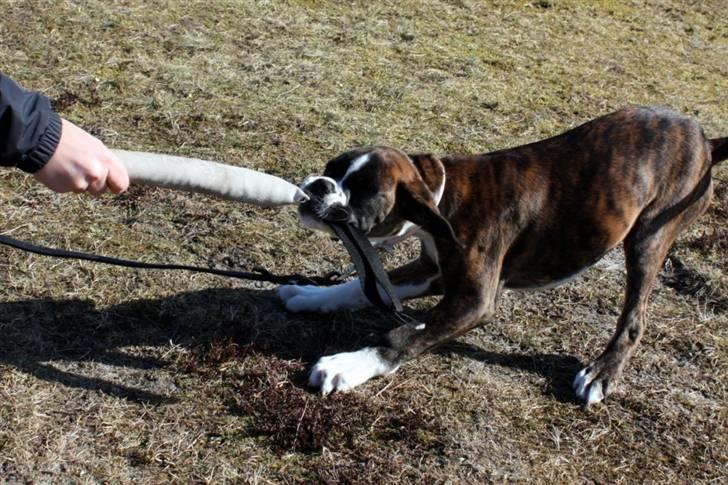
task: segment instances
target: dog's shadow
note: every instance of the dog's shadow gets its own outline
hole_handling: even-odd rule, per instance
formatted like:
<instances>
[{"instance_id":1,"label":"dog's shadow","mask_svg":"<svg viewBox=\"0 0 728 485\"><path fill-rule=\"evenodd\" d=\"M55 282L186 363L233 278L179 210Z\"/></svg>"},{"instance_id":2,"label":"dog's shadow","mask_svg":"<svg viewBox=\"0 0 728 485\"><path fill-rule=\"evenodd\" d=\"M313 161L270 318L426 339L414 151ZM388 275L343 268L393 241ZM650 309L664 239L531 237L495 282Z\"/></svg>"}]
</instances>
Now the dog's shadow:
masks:
<instances>
[{"instance_id":1,"label":"dog's shadow","mask_svg":"<svg viewBox=\"0 0 728 485\"><path fill-rule=\"evenodd\" d=\"M0 370L10 367L43 380L60 383L68 387L99 391L133 401L163 404L176 401L174 385L156 381L154 369L164 369L174 365L163 353L170 345L181 346L190 351L203 354L217 344L224 343L246 348L259 354L300 361L309 366L324 354L355 349L373 342L392 325L385 317L373 310L352 313L344 312L322 315L288 313L272 291L223 288L182 293L166 298L137 300L98 310L90 300L34 300L0 303ZM575 357L552 355L519 355L490 352L469 344L453 342L435 352L461 355L490 364L520 369L543 375L548 383L547 393L564 402L574 402L571 380L580 366ZM301 375L292 377L294 385L305 386L305 379Z\"/></svg>"},{"instance_id":2,"label":"dog's shadow","mask_svg":"<svg viewBox=\"0 0 728 485\"><path fill-rule=\"evenodd\" d=\"M581 404L574 392L572 386L575 375L584 365L580 360L573 356L558 354L523 354L503 353L488 351L470 343L455 341L446 344L435 350L435 354L446 355L458 355L478 361L490 366L498 366L521 370L540 375L545 378L546 384L544 392L561 402L577 404Z\"/></svg>"}]
</instances>

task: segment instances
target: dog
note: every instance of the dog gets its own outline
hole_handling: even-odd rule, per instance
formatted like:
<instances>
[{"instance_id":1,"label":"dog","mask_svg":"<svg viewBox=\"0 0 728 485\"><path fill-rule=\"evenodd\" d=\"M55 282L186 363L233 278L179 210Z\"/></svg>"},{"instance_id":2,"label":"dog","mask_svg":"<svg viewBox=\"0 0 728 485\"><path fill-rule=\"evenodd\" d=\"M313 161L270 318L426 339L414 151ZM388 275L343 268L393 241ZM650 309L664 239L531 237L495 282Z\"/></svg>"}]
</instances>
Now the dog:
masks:
<instances>
[{"instance_id":1,"label":"dog","mask_svg":"<svg viewBox=\"0 0 728 485\"><path fill-rule=\"evenodd\" d=\"M392 374L403 363L436 346L465 334L494 313L500 290L546 288L562 284L595 263L616 245L623 242L627 275L625 298L616 331L600 356L576 374L573 385L577 398L588 406L603 400L614 388L643 334L646 306L657 275L675 238L708 207L712 194L711 167L728 157L728 138L708 140L697 122L663 108L644 107L624 109L599 118L546 140L485 154L436 157L431 154L408 155L398 149L379 146L350 150L329 161L322 176L308 177L301 186L313 199L298 209L303 225L316 229L328 230L320 220L338 210L373 242L390 245L413 235L421 240L420 258L388 273L400 299L443 295L424 324L404 324L383 335L382 344L320 358L311 371L309 383L324 393L347 391L374 377ZM359 309L369 305L356 279L333 287L283 285L277 292L288 310L324 312Z\"/></svg>"}]
</instances>

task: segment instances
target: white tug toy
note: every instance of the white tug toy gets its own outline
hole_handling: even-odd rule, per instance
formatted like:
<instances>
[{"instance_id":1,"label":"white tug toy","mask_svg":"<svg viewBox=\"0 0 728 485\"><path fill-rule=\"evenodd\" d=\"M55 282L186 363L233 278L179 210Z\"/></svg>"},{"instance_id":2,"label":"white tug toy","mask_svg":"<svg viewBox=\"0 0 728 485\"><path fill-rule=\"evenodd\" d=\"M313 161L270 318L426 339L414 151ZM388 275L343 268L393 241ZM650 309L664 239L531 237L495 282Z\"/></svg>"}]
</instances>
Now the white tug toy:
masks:
<instances>
[{"instance_id":1,"label":"white tug toy","mask_svg":"<svg viewBox=\"0 0 728 485\"><path fill-rule=\"evenodd\" d=\"M126 166L131 182L214 195L224 198L264 206L275 206L291 204L299 204L308 200L308 196L297 186L279 177L249 169L210 161L160 154L119 150L111 150Z\"/></svg>"}]
</instances>

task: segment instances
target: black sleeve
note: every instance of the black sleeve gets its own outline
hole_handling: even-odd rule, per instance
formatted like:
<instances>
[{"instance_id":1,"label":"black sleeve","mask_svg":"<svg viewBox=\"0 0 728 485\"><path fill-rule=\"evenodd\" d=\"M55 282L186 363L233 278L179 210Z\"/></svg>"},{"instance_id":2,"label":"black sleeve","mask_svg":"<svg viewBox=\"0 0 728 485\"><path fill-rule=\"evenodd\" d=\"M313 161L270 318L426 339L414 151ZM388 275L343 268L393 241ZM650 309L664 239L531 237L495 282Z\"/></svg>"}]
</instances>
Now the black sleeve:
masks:
<instances>
[{"instance_id":1,"label":"black sleeve","mask_svg":"<svg viewBox=\"0 0 728 485\"><path fill-rule=\"evenodd\" d=\"M0 71L0 166L15 166L27 172L32 173L41 169L52 156L55 151L60 140L61 132L61 119L52 109L48 98L39 93L26 91Z\"/></svg>"}]
</instances>

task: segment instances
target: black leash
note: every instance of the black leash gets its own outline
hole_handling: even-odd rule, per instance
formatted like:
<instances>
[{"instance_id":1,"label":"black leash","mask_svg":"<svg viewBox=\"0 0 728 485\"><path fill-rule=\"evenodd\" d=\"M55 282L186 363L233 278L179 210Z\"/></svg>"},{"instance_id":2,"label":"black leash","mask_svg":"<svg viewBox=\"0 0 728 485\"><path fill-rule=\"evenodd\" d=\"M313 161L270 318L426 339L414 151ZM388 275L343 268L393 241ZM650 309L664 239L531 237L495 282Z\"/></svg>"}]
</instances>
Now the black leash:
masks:
<instances>
[{"instance_id":1,"label":"black leash","mask_svg":"<svg viewBox=\"0 0 728 485\"><path fill-rule=\"evenodd\" d=\"M254 268L252 272L227 270L175 264L149 263L75 251L63 250L34 244L0 234L0 244L40 255L66 259L83 260L112 265L141 269L182 270L248 280L269 282L277 284L285 284L329 286L341 283L341 274L335 271L322 276L307 276L299 274L277 275L259 267ZM364 294L373 305L386 312L402 323L420 323L403 313L402 305L374 249L365 236L348 224L337 221L325 221L340 239L351 256L357 271ZM380 288L390 302L385 301L379 293Z\"/></svg>"},{"instance_id":2,"label":"black leash","mask_svg":"<svg viewBox=\"0 0 728 485\"><path fill-rule=\"evenodd\" d=\"M294 284L299 285L310 284L322 286L328 286L341 283L340 274L335 271L323 276L307 276L299 274L279 275L273 274L263 268L255 267L252 272L227 270L175 264L148 263L94 254L60 249L37 245L0 234L0 244L36 254L58 258L83 260L112 265L141 269L183 270L248 280L269 282L277 284Z\"/></svg>"}]
</instances>

